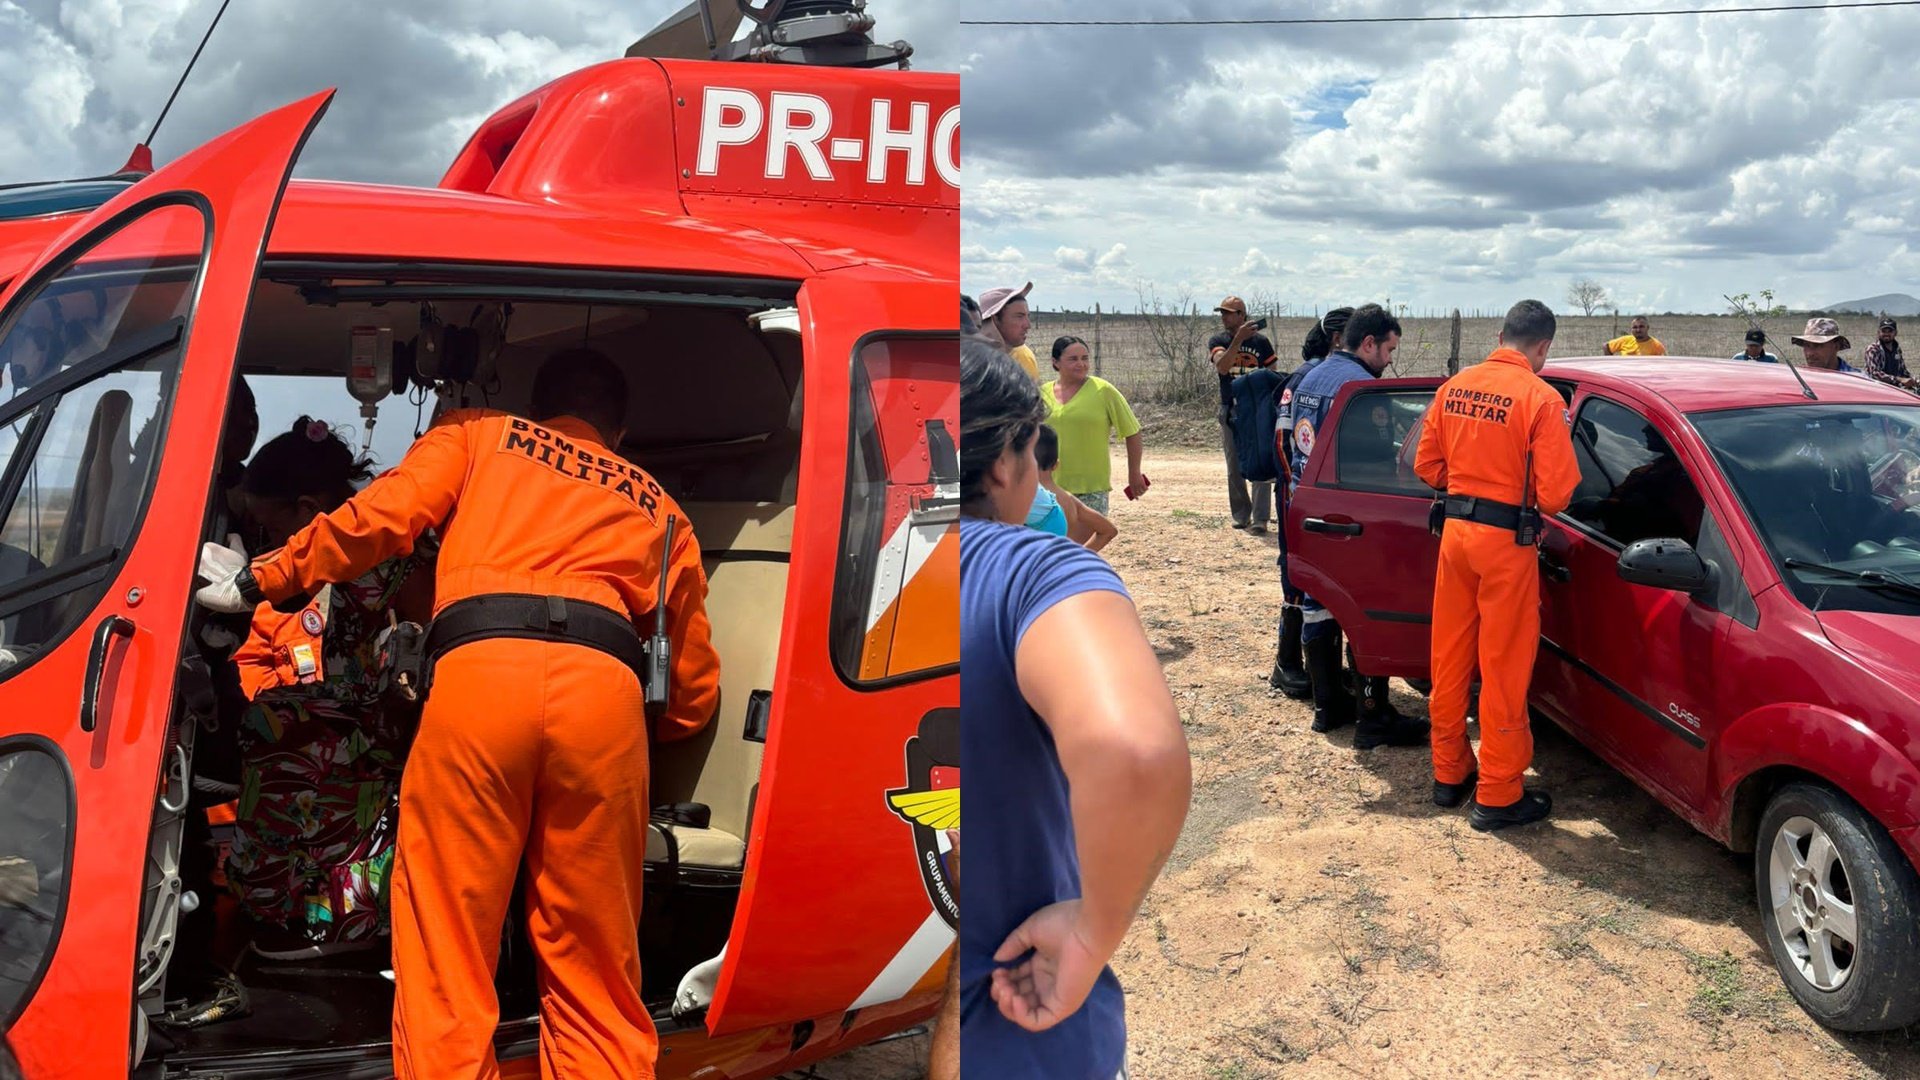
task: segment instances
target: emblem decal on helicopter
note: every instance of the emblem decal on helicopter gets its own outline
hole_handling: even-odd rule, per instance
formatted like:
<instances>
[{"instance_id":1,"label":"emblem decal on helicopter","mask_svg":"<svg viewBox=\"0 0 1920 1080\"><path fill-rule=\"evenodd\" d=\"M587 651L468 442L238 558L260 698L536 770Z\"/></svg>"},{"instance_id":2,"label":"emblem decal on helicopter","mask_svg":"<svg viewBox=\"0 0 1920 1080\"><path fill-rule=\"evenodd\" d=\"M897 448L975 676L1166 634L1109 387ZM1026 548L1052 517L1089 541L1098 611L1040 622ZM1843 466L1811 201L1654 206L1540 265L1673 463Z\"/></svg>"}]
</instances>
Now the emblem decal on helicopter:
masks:
<instances>
[{"instance_id":1,"label":"emblem decal on helicopter","mask_svg":"<svg viewBox=\"0 0 1920 1080\"><path fill-rule=\"evenodd\" d=\"M764 140L761 178L786 179L795 163L813 181L833 182L839 179L830 162L865 162L864 181L883 186L896 181L894 159L904 159L904 182L910 186L925 186L930 164L942 183L958 188L960 105L951 105L934 121L931 103L924 101L897 102L888 98L871 98L865 137L828 137L836 125L833 104L814 94L773 90L765 100L752 90L709 85L704 90L694 173L703 176L718 176L723 147L750 147ZM896 106L904 113L904 121L895 121Z\"/></svg>"},{"instance_id":2,"label":"emblem decal on helicopter","mask_svg":"<svg viewBox=\"0 0 1920 1080\"><path fill-rule=\"evenodd\" d=\"M958 928L959 898L949 872L946 830L960 827L959 711L951 708L933 710L921 718L917 735L908 739L905 746L907 786L886 791L887 803L911 827L921 877L933 907L950 928Z\"/></svg>"}]
</instances>

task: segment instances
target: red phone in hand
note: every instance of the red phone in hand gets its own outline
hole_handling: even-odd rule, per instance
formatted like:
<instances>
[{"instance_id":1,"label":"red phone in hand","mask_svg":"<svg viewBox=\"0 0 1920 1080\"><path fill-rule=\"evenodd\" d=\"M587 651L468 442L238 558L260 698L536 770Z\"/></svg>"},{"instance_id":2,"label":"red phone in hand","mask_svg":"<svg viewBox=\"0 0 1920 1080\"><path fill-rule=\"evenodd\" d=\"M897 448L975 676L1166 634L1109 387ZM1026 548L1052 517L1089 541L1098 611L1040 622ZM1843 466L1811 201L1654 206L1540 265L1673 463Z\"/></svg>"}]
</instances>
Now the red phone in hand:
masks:
<instances>
[{"instance_id":1,"label":"red phone in hand","mask_svg":"<svg viewBox=\"0 0 1920 1080\"><path fill-rule=\"evenodd\" d=\"M1142 473L1141 478L1142 487L1137 492L1131 484L1124 488L1124 493L1129 500L1137 500L1151 484L1150 478L1146 474Z\"/></svg>"}]
</instances>

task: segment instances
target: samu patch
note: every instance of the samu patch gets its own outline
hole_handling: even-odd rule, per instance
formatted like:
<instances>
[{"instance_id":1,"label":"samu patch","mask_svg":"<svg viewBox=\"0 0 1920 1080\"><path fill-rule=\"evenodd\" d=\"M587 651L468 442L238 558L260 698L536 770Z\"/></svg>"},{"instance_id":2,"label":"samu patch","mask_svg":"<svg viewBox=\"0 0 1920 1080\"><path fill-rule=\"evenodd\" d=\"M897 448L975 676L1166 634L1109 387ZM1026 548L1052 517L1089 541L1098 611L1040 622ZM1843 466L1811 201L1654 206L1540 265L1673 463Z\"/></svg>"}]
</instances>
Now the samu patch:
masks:
<instances>
[{"instance_id":1,"label":"samu patch","mask_svg":"<svg viewBox=\"0 0 1920 1080\"><path fill-rule=\"evenodd\" d=\"M557 474L619 495L647 515L650 521L657 521L662 489L652 478L625 461L598 455L550 430L519 418L512 418L506 424L499 452L513 454L550 469Z\"/></svg>"}]
</instances>

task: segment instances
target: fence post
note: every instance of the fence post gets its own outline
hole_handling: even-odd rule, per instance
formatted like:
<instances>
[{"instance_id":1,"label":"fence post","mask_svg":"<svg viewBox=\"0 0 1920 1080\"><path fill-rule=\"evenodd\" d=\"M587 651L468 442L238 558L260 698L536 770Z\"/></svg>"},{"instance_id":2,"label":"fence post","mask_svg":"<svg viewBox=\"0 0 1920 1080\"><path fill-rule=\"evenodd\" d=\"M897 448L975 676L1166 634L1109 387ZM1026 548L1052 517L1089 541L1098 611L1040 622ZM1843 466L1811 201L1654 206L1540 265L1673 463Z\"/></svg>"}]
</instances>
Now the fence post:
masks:
<instances>
[{"instance_id":1,"label":"fence post","mask_svg":"<svg viewBox=\"0 0 1920 1080\"><path fill-rule=\"evenodd\" d=\"M1100 376L1102 372L1101 351L1101 329L1102 317L1101 304L1096 301L1094 312L1093 341L1093 370L1096 377Z\"/></svg>"},{"instance_id":2,"label":"fence post","mask_svg":"<svg viewBox=\"0 0 1920 1080\"><path fill-rule=\"evenodd\" d=\"M1450 350L1447 366L1448 376L1457 374L1460 368L1460 350L1462 330L1462 321L1460 309L1456 308L1451 311L1450 324Z\"/></svg>"}]
</instances>

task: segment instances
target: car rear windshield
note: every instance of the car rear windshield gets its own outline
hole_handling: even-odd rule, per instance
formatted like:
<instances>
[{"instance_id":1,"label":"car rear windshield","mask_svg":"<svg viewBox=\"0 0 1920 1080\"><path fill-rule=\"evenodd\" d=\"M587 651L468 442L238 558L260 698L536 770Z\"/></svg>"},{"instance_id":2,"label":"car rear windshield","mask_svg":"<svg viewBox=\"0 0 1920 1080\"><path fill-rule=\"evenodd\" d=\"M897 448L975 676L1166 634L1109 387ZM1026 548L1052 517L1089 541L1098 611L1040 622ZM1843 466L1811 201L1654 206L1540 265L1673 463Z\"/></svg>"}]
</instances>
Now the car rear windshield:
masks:
<instances>
[{"instance_id":1,"label":"car rear windshield","mask_svg":"<svg viewBox=\"0 0 1920 1080\"><path fill-rule=\"evenodd\" d=\"M1693 414L1689 418L1727 477L1794 594L1812 608L1920 613L1920 404L1883 406L1837 405L1776 406Z\"/></svg>"}]
</instances>

